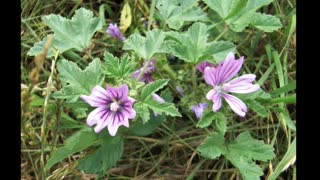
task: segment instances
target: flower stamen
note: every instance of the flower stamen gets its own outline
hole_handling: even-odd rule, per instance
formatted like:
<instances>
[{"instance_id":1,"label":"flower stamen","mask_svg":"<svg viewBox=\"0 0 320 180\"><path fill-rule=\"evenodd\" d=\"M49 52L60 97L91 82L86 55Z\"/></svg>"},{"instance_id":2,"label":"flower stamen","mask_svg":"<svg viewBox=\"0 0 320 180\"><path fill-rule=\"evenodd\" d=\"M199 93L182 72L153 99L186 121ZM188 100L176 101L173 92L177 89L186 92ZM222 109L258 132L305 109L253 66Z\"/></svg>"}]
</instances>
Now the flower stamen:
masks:
<instances>
[{"instance_id":1,"label":"flower stamen","mask_svg":"<svg viewBox=\"0 0 320 180\"><path fill-rule=\"evenodd\" d=\"M112 104L111 102L110 109L111 111L116 112L120 107L118 103L117 102L113 102Z\"/></svg>"}]
</instances>

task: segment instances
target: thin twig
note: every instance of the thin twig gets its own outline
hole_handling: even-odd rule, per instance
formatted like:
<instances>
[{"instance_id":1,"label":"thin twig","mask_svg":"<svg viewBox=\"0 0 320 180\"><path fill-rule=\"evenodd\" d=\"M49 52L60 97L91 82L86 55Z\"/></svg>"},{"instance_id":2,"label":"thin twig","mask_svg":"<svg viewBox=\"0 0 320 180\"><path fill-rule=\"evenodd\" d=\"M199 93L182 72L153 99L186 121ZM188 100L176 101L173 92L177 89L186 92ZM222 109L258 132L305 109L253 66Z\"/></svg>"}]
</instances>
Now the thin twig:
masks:
<instances>
[{"instance_id":1,"label":"thin twig","mask_svg":"<svg viewBox=\"0 0 320 180\"><path fill-rule=\"evenodd\" d=\"M57 54L56 52L54 60L52 61L51 70L50 76L49 76L47 84L46 95L43 108L43 115L41 129L41 135L40 133L41 141L41 152L40 163L42 171L42 179L45 179L46 177L46 172L44 158L46 144L46 129L47 115L48 103L50 98L51 92L51 90L53 86L52 78L54 73L55 68L56 60L58 56L58 52Z\"/></svg>"}]
</instances>

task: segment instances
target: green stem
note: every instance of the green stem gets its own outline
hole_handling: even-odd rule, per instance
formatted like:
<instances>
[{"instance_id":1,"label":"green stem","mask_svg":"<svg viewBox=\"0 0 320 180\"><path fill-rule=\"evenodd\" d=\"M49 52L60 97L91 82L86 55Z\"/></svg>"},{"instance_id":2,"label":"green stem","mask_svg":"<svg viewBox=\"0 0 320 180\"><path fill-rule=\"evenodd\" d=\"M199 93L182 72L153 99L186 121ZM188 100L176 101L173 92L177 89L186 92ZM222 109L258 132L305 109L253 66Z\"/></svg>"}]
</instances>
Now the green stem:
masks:
<instances>
[{"instance_id":1,"label":"green stem","mask_svg":"<svg viewBox=\"0 0 320 180\"><path fill-rule=\"evenodd\" d=\"M172 78L170 79L176 79L176 74L168 64L166 64L162 66L163 70L167 72L166 73Z\"/></svg>"},{"instance_id":2,"label":"green stem","mask_svg":"<svg viewBox=\"0 0 320 180\"><path fill-rule=\"evenodd\" d=\"M192 69L192 78L193 90L195 91L197 89L196 74L196 66L193 66Z\"/></svg>"},{"instance_id":3,"label":"green stem","mask_svg":"<svg viewBox=\"0 0 320 180\"><path fill-rule=\"evenodd\" d=\"M150 13L148 20L148 25L147 30L150 31L151 23L152 25L154 11L156 3L157 0L152 0L151 6Z\"/></svg>"},{"instance_id":4,"label":"green stem","mask_svg":"<svg viewBox=\"0 0 320 180\"><path fill-rule=\"evenodd\" d=\"M225 29L224 27L224 31L217 36L212 42L214 42L221 38L229 29L227 26Z\"/></svg>"},{"instance_id":5,"label":"green stem","mask_svg":"<svg viewBox=\"0 0 320 180\"><path fill-rule=\"evenodd\" d=\"M42 171L42 179L46 179L46 172L44 158L45 154L46 140L46 130L47 114L48 104L51 93L51 90L53 86L53 82L52 79L54 74L56 61L58 56L56 53L54 60L52 61L51 70L50 76L49 76L47 84L46 95L43 108L43 115L41 129L41 135L40 133L41 139L41 152L40 163Z\"/></svg>"},{"instance_id":6,"label":"green stem","mask_svg":"<svg viewBox=\"0 0 320 180\"><path fill-rule=\"evenodd\" d=\"M142 70L139 75L138 74L137 81L139 82L146 69L151 61L150 59L148 62L147 60L147 62L144 66Z\"/></svg>"},{"instance_id":7,"label":"green stem","mask_svg":"<svg viewBox=\"0 0 320 180\"><path fill-rule=\"evenodd\" d=\"M195 149L187 143L182 139L173 131L163 123L161 125L164 127L173 135L178 139L180 140L180 142L193 151L196 152L196 149Z\"/></svg>"}]
</instances>

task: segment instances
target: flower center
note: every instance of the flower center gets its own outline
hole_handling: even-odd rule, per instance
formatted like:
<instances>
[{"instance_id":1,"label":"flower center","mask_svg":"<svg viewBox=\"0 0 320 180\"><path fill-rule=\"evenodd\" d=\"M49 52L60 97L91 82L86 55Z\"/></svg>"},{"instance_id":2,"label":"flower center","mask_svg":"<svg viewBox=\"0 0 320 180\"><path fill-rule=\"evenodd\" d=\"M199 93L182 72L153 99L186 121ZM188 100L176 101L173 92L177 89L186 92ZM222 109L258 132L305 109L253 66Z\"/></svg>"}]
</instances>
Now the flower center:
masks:
<instances>
[{"instance_id":1,"label":"flower center","mask_svg":"<svg viewBox=\"0 0 320 180\"><path fill-rule=\"evenodd\" d=\"M112 104L111 102L110 109L110 110L114 112L118 110L120 107L118 103L117 102L113 102Z\"/></svg>"},{"instance_id":2,"label":"flower center","mask_svg":"<svg viewBox=\"0 0 320 180\"><path fill-rule=\"evenodd\" d=\"M220 85L213 88L218 92L216 93L220 93L222 90L222 86Z\"/></svg>"},{"instance_id":3,"label":"flower center","mask_svg":"<svg viewBox=\"0 0 320 180\"><path fill-rule=\"evenodd\" d=\"M224 90L222 89L231 85L228 83L224 83L224 84L216 86L214 89L219 93L220 93Z\"/></svg>"}]
</instances>

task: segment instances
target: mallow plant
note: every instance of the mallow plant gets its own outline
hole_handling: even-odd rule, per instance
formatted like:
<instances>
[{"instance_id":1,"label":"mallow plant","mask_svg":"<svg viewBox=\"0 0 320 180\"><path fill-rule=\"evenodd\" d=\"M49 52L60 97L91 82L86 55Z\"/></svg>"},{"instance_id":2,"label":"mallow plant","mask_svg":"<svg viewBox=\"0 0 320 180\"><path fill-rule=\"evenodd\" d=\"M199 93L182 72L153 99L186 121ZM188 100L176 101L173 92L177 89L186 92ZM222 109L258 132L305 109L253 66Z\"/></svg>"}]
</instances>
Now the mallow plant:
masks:
<instances>
[{"instance_id":1,"label":"mallow plant","mask_svg":"<svg viewBox=\"0 0 320 180\"><path fill-rule=\"evenodd\" d=\"M78 9L70 19L54 14L42 16L43 23L49 27L53 35L53 40L46 54L47 59L52 60L62 86L58 89L54 89L51 98L63 100L63 107L83 115L76 119L83 124L77 131L65 140L63 145L51 153L45 165L44 171L48 171L56 164L71 155L90 148L90 153L86 153L79 159L78 170L88 173L103 174L117 163L124 151L125 137L130 135L143 136L151 134L161 123L188 115L196 121L194 128L201 128L207 131L207 135L195 150L197 154L209 160L225 157L239 171L243 179L259 179L264 173L259 161L268 162L275 157L274 148L262 139L252 137L249 131L242 132L234 137L227 136L228 124L233 118L239 118L244 121L249 112L262 117L268 116L263 107L272 97L257 84L255 74L246 73L244 67L248 60L237 50L237 43L231 38L221 40L223 35L228 32L235 34L240 33L248 29L267 32L271 32L280 29L282 25L279 19L274 16L257 12L258 9L269 4L273 0L202 0L154 0L151 4L151 10L146 28L142 30L137 29L130 35L127 30L131 22L121 17L121 22L114 22L107 24L103 16L96 17L90 10L83 8ZM89 51L94 43L94 36L97 32L110 39L120 49L115 53L107 48L102 48L103 57L94 57ZM179 80L178 75L170 65L178 61L185 64L190 75ZM36 56L43 53L45 44L49 38L44 37L42 41L35 44L28 52L28 56ZM154 74L162 70L168 74L163 77ZM151 27L152 22L158 23L157 27ZM125 9L130 5L125 2Z\"/></svg>"}]
</instances>

